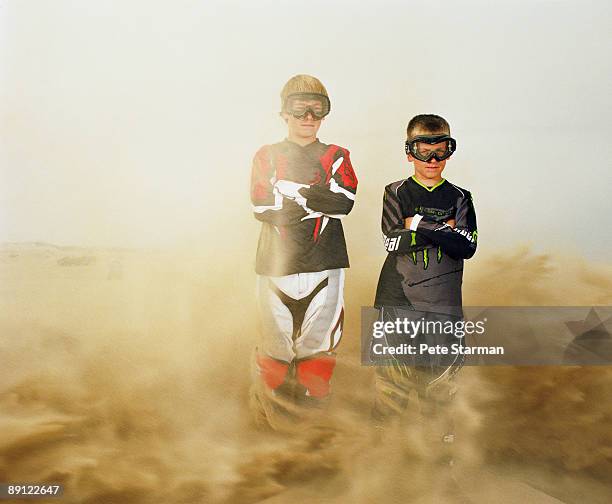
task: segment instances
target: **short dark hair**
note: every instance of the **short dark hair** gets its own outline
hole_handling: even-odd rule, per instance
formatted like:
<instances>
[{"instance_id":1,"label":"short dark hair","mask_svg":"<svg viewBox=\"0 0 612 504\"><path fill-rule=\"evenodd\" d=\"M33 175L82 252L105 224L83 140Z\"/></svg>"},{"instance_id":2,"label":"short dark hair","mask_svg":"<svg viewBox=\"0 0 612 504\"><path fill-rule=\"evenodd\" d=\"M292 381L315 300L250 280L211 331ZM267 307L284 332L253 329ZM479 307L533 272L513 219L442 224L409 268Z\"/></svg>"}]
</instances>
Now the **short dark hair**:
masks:
<instances>
[{"instance_id":1,"label":"short dark hair","mask_svg":"<svg viewBox=\"0 0 612 504\"><path fill-rule=\"evenodd\" d=\"M446 133L450 135L450 127L447 121L440 116L432 114L421 114L412 118L408 124L406 132L407 132L407 139L410 140L414 137L413 133L417 130L421 130L427 133Z\"/></svg>"}]
</instances>

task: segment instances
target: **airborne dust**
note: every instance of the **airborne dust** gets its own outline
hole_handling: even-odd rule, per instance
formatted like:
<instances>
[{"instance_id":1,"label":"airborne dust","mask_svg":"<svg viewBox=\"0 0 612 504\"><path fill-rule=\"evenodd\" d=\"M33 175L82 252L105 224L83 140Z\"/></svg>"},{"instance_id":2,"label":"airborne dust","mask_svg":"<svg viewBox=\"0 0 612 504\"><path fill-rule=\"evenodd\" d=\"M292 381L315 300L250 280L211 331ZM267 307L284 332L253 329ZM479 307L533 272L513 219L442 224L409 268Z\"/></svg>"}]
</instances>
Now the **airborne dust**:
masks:
<instances>
[{"instance_id":1,"label":"airborne dust","mask_svg":"<svg viewBox=\"0 0 612 504\"><path fill-rule=\"evenodd\" d=\"M327 416L286 432L263 432L254 428L248 406L249 358L256 336L251 261L230 265L189 251L68 248L41 243L3 245L0 257L1 284L0 481L61 482L67 487L61 502L73 503L436 502L579 502L608 502L612 472L612 403L609 398L612 371L609 367L465 368L461 376L457 420L457 461L454 481L422 439L426 425L414 415L380 435L370 428L369 417L373 391L372 370L359 365L359 306L371 304L376 264L355 264L346 279L348 318L334 382L334 398ZM573 305L612 303L612 269L532 253L527 249L484 257L466 273L465 304L567 304L569 291Z\"/></svg>"}]
</instances>

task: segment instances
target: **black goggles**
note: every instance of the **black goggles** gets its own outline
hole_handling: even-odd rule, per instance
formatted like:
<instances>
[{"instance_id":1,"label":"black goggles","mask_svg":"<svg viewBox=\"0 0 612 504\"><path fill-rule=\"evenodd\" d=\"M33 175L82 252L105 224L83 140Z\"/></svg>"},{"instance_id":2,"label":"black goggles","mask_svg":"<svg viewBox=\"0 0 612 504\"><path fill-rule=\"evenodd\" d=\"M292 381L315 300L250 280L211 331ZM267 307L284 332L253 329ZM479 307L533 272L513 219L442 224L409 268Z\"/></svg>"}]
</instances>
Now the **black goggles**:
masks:
<instances>
[{"instance_id":1,"label":"black goggles","mask_svg":"<svg viewBox=\"0 0 612 504\"><path fill-rule=\"evenodd\" d=\"M290 94L286 99L283 105L283 111L299 119L305 118L309 112L316 120L321 119L330 113L331 106L329 98L323 94L313 93L299 92Z\"/></svg>"},{"instance_id":2,"label":"black goggles","mask_svg":"<svg viewBox=\"0 0 612 504\"><path fill-rule=\"evenodd\" d=\"M427 162L434 158L438 161L444 160L450 157L456 150L456 140L445 134L440 135L419 135L405 142L405 150L406 154L410 154L415 158L423 162ZM434 149L430 146L444 142L444 146L440 146Z\"/></svg>"}]
</instances>

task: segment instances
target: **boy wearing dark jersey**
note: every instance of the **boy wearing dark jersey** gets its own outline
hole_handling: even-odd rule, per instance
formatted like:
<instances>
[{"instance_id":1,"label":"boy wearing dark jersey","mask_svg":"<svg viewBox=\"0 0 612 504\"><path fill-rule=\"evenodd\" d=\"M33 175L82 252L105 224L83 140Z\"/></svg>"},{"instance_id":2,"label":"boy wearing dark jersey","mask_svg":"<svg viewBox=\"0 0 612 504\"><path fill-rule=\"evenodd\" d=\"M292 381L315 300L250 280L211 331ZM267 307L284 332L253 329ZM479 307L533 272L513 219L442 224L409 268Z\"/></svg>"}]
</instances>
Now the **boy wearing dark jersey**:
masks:
<instances>
[{"instance_id":1,"label":"boy wearing dark jersey","mask_svg":"<svg viewBox=\"0 0 612 504\"><path fill-rule=\"evenodd\" d=\"M441 176L447 161L455 150L456 142L450 135L450 128L446 120L436 115L427 114L414 117L408 124L406 150L408 161L414 165L414 173L411 177L386 185L384 194L382 218L382 229L387 256L380 275L374 304L380 311L381 320L407 319L444 322L461 320L462 315L462 295L461 290L464 260L472 257L476 250L477 231L474 207L470 192L453 184ZM451 419L442 417L442 412L450 403L456 389L453 377L462 364L462 356L393 359L376 369L376 401L373 414L379 420L402 412L407 405L410 392L415 389L422 403L422 412L431 415L430 422L441 421L440 429L444 441L450 442L454 437ZM457 341L454 335L417 334L413 341L447 345ZM404 336L390 335L386 342L391 344L399 343Z\"/></svg>"},{"instance_id":2,"label":"boy wearing dark jersey","mask_svg":"<svg viewBox=\"0 0 612 504\"><path fill-rule=\"evenodd\" d=\"M252 398L258 419L274 424L267 404L283 401L290 403L316 402L326 398L330 391L330 382L335 364L335 350L341 338L344 313L343 298L344 270L349 264L341 220L353 207L357 186L357 179L351 165L348 149L320 142L317 137L319 127L331 108L328 94L322 83L313 76L298 75L288 80L281 93L281 116L288 125L288 136L284 141L262 147L254 156L251 184L251 197L255 218L262 222L256 258L256 272L258 276L258 305L261 339L255 355L257 376L252 391Z\"/></svg>"}]
</instances>

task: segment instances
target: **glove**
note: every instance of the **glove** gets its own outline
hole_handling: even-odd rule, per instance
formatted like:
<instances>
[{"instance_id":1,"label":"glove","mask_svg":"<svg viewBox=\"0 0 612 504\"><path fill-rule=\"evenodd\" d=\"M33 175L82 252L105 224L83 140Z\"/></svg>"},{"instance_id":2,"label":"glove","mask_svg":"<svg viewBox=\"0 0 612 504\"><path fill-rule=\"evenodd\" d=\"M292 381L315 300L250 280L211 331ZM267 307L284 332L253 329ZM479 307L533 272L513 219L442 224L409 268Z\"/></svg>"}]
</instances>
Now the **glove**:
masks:
<instances>
[{"instance_id":1,"label":"glove","mask_svg":"<svg viewBox=\"0 0 612 504\"><path fill-rule=\"evenodd\" d=\"M294 182L286 180L278 180L274 185L274 191L283 196L294 201L302 207L307 213L311 214L314 212L306 206L306 198L299 193L299 189L305 188L309 188L310 186L305 184L301 184Z\"/></svg>"}]
</instances>

